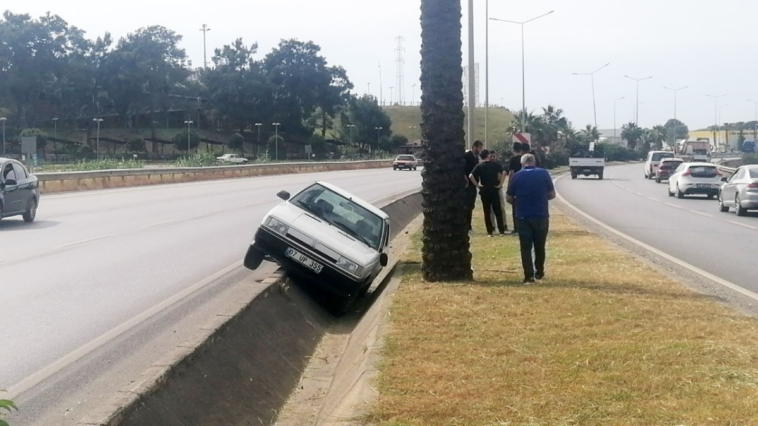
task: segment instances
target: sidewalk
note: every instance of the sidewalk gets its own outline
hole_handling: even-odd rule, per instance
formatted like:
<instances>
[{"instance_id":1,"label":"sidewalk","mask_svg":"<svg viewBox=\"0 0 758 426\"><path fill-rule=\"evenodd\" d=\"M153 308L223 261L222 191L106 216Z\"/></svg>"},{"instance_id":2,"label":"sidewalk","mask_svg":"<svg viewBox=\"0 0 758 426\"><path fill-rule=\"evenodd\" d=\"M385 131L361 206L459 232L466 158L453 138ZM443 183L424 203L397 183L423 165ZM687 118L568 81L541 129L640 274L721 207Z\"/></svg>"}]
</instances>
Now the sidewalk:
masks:
<instances>
[{"instance_id":1,"label":"sidewalk","mask_svg":"<svg viewBox=\"0 0 758 426\"><path fill-rule=\"evenodd\" d=\"M394 298L377 387L381 395L367 421L380 425L649 425L758 424L758 322L703 295L697 294L577 225L553 207L548 248L547 278L537 285L523 286L517 236L486 238L480 207L475 212L475 235L472 239L475 283L427 284L420 277L420 231L404 258L403 281Z\"/></svg>"}]
</instances>

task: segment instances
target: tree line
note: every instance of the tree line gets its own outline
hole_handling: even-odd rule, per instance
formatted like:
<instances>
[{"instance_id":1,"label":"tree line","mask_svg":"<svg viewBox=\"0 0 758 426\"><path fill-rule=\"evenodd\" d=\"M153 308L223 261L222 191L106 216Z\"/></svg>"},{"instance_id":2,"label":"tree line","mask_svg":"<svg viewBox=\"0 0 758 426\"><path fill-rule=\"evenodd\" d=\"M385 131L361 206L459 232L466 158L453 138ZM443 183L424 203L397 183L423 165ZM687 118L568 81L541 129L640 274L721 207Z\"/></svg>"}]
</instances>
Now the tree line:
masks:
<instances>
[{"instance_id":1,"label":"tree line","mask_svg":"<svg viewBox=\"0 0 758 426\"><path fill-rule=\"evenodd\" d=\"M86 38L84 31L49 13L38 18L6 11L0 21L0 116L6 116L11 140L29 129L58 126L86 130L88 141L94 128L93 119L104 119L109 128L151 128L149 140L159 141L157 128L186 129L174 137L178 150L199 144L198 130L222 127L228 134L225 142L237 147L259 142L260 133L264 144L277 134L287 144L323 146L327 139L374 149L391 147L398 139L391 140L391 122L373 97L358 97L352 93L353 86L343 67L330 65L312 41L284 40L259 59L257 43L247 44L241 38L214 50L210 69L194 68L180 44L182 36L163 26L141 28L115 41L109 32L95 39ZM187 137L187 123L191 134Z\"/></svg>"}]
</instances>

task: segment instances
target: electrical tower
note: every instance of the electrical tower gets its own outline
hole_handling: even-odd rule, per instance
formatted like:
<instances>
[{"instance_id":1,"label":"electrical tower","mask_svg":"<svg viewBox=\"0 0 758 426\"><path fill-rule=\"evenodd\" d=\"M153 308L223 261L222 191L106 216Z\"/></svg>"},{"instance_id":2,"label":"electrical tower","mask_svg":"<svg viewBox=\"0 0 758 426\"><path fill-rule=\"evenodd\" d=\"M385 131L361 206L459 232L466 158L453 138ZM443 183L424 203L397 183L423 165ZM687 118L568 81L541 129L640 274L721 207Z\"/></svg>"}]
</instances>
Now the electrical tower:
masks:
<instances>
[{"instance_id":1,"label":"electrical tower","mask_svg":"<svg viewBox=\"0 0 758 426\"><path fill-rule=\"evenodd\" d=\"M404 57L405 50L403 46L404 38L405 37L399 36L396 38L397 44L396 50L397 56L396 61L397 67L396 74L397 84L396 82L397 92L397 99L399 105L403 105L404 99L404 93L403 89L404 85L404 66L405 62Z\"/></svg>"}]
</instances>

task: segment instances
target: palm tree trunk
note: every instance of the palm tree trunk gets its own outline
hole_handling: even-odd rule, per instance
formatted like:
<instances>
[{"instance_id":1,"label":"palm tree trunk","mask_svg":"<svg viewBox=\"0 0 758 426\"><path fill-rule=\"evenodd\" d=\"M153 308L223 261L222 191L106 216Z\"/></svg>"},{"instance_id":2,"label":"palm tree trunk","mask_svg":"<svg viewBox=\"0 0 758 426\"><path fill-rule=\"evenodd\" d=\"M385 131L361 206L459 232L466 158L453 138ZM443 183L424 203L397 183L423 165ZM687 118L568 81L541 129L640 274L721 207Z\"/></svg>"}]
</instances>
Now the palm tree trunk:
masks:
<instances>
[{"instance_id":1,"label":"palm tree trunk","mask_svg":"<svg viewBox=\"0 0 758 426\"><path fill-rule=\"evenodd\" d=\"M466 220L464 168L464 122L462 81L461 0L421 0L422 47L421 51L422 129L427 161L423 173L423 207L424 213L422 258L424 279L431 282L466 280L472 279L470 245Z\"/></svg>"}]
</instances>

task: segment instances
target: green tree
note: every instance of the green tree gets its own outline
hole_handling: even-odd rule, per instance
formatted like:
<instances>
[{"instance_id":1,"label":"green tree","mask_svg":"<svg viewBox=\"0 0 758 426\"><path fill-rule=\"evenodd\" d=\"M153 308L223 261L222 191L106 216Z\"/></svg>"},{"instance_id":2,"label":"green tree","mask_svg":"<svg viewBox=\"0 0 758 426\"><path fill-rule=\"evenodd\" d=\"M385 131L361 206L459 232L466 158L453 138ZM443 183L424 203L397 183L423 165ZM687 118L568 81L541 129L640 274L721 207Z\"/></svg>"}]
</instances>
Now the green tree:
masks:
<instances>
[{"instance_id":1,"label":"green tree","mask_svg":"<svg viewBox=\"0 0 758 426\"><path fill-rule=\"evenodd\" d=\"M280 132L277 140L277 135L273 135L269 138L267 148L267 158L269 161L276 160L282 161L287 159L286 146L283 138Z\"/></svg>"},{"instance_id":2,"label":"green tree","mask_svg":"<svg viewBox=\"0 0 758 426\"><path fill-rule=\"evenodd\" d=\"M180 151L188 151L188 142L190 149L195 149L199 146L200 142L200 137L194 129L189 132L189 139L188 137L188 133L186 129L185 129L175 135L172 139L176 149Z\"/></svg>"},{"instance_id":3,"label":"green tree","mask_svg":"<svg viewBox=\"0 0 758 426\"><path fill-rule=\"evenodd\" d=\"M684 123L677 119L670 119L664 124L666 139L666 143L670 146L675 147L676 140L687 139L689 136L689 129Z\"/></svg>"},{"instance_id":4,"label":"green tree","mask_svg":"<svg viewBox=\"0 0 758 426\"><path fill-rule=\"evenodd\" d=\"M588 124L584 129L580 130L579 134L581 138L588 142L595 142L599 140L600 136L599 130L594 126Z\"/></svg>"},{"instance_id":5,"label":"green tree","mask_svg":"<svg viewBox=\"0 0 758 426\"><path fill-rule=\"evenodd\" d=\"M464 162L463 158L464 148L462 72L461 5L460 0L421 0L421 13L422 45L421 49L422 131L425 148L426 167L422 173L423 181L422 188L424 219L423 229L422 270L425 280L433 282L441 281L472 280L470 244L467 232L463 178Z\"/></svg>"},{"instance_id":6,"label":"green tree","mask_svg":"<svg viewBox=\"0 0 758 426\"><path fill-rule=\"evenodd\" d=\"M238 151L244 156L244 144L245 140L243 136L239 134L235 133L229 138L228 145L231 150Z\"/></svg>"},{"instance_id":7,"label":"green tree","mask_svg":"<svg viewBox=\"0 0 758 426\"><path fill-rule=\"evenodd\" d=\"M667 132L668 132L664 125L657 125L650 129L649 135L650 141L655 150L663 150L663 145L666 140Z\"/></svg>"},{"instance_id":8,"label":"green tree","mask_svg":"<svg viewBox=\"0 0 758 426\"><path fill-rule=\"evenodd\" d=\"M352 141L364 151L369 146L377 149L377 132L376 128L381 127L383 135L392 136L392 123L390 117L379 105L376 98L366 95L366 96L351 99L348 108L341 115L341 120L342 127L340 130L341 139L345 141L350 141L352 132ZM350 125L355 126L351 131Z\"/></svg>"},{"instance_id":9,"label":"green tree","mask_svg":"<svg viewBox=\"0 0 758 426\"><path fill-rule=\"evenodd\" d=\"M642 139L644 134L643 129L637 126L637 124L631 121L630 123L623 125L621 135L623 139L627 141L627 147L632 150L636 149L638 145Z\"/></svg>"}]
</instances>

